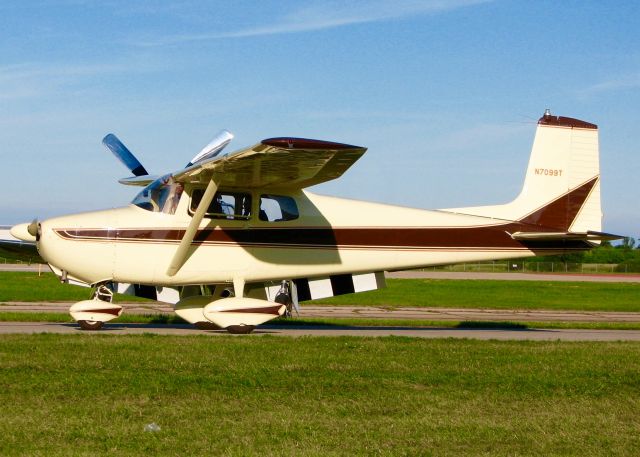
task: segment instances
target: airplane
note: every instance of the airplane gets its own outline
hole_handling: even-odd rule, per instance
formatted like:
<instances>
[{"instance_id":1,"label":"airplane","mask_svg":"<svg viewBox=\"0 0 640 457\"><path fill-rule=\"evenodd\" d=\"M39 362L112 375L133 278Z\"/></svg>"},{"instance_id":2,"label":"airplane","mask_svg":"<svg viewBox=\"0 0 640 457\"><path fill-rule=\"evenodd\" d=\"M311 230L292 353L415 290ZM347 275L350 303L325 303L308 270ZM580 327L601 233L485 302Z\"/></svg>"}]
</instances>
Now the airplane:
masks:
<instances>
[{"instance_id":1,"label":"airplane","mask_svg":"<svg viewBox=\"0 0 640 457\"><path fill-rule=\"evenodd\" d=\"M177 315L200 328L220 328L232 333L249 333L258 325L297 309L302 301L386 287L384 272L456 263L519 258L590 250L602 241L620 238L601 231L600 185L598 127L588 121L553 115L548 110L539 118L522 191L511 203L489 206L425 210L318 195L308 191L307 187L341 177L366 151L364 147L326 141L288 137L270 138L230 154L221 153L234 136L224 129L183 168L162 176L153 176L113 133L106 136L102 142L134 175L118 181L123 184L144 187L127 207L62 216L13 226L11 235L28 243L35 243L39 253L62 282L92 287L92 298L72 305L69 312L83 330L96 330L122 313L122 307L113 302L115 292L171 303Z\"/></svg>"}]
</instances>

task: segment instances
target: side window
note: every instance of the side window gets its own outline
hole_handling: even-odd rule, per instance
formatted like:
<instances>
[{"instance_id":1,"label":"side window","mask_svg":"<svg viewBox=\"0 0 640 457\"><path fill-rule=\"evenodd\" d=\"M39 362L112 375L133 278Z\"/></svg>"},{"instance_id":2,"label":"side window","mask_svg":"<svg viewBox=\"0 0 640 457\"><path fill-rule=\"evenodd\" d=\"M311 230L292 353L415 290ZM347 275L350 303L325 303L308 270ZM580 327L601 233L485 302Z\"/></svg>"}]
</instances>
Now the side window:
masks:
<instances>
[{"instance_id":1,"label":"side window","mask_svg":"<svg viewBox=\"0 0 640 457\"><path fill-rule=\"evenodd\" d=\"M236 192L219 191L215 195L204 216L216 219L237 219L244 220L249 219L251 212L251 195L247 193ZM193 214L196 210L201 200L204 193L204 189L193 189L190 206L190 212Z\"/></svg>"},{"instance_id":2,"label":"side window","mask_svg":"<svg viewBox=\"0 0 640 457\"><path fill-rule=\"evenodd\" d=\"M292 197L286 196L267 194L263 194L260 198L260 204L259 219L263 221L274 221L272 222L287 221L297 219L299 216L298 208L295 201Z\"/></svg>"}]
</instances>

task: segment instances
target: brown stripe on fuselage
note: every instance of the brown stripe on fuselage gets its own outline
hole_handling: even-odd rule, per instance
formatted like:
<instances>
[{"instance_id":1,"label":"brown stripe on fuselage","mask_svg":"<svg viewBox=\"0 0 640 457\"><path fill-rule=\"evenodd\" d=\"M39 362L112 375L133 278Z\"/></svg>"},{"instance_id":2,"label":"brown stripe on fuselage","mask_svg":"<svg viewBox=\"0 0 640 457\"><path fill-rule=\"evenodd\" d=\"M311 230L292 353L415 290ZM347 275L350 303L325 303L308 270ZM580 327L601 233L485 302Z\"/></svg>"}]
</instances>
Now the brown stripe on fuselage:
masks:
<instances>
[{"instance_id":1,"label":"brown stripe on fuselage","mask_svg":"<svg viewBox=\"0 0 640 457\"><path fill-rule=\"evenodd\" d=\"M535 243L537 249L588 249L590 244L580 241L548 240L534 243L522 240L514 240L509 234L516 232L537 232L548 231L550 227L514 222L492 226L468 227L382 227L371 228L359 227L337 228L300 227L266 228L228 228L206 229L198 231L193 244L200 245L222 244L261 247L322 248L327 249L350 248L377 249L404 249L420 248L443 249L527 249ZM73 236L69 236L70 230L57 230L58 235L68 239L89 241L178 243L184 233L183 229L154 229L146 228L109 230L105 229L81 229L73 230Z\"/></svg>"}]
</instances>

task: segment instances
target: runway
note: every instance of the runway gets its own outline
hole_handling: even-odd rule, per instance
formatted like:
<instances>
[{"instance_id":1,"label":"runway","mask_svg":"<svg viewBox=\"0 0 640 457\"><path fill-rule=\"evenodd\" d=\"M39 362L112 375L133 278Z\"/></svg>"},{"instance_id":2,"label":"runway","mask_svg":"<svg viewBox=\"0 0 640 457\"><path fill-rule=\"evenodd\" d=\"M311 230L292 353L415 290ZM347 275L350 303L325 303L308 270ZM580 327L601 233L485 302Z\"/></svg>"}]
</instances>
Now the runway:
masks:
<instances>
[{"instance_id":1,"label":"runway","mask_svg":"<svg viewBox=\"0 0 640 457\"><path fill-rule=\"evenodd\" d=\"M377 337L395 336L400 337L473 339L484 340L571 341L640 341L640 331L628 330L534 329L467 329L388 327L295 326L291 325L283 326L268 325L257 328L251 335L234 335L234 337L258 337L267 335L287 337L337 337L344 336ZM134 335L147 334L170 335L199 335L212 337L230 335L224 330L199 330L189 325L120 324L106 324L101 331L82 331L76 324L58 323L0 322L0 334L38 334L42 333L65 334L74 334L88 337L112 335Z\"/></svg>"}]
</instances>

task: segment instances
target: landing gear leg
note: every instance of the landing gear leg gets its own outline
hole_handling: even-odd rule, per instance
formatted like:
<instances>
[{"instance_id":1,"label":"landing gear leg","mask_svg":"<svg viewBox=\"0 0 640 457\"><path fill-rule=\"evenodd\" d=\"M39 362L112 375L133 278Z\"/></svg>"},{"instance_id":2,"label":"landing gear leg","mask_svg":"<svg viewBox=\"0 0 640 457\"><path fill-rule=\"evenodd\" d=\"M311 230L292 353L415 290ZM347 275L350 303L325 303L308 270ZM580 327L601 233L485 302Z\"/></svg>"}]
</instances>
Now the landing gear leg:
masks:
<instances>
[{"instance_id":1,"label":"landing gear leg","mask_svg":"<svg viewBox=\"0 0 640 457\"><path fill-rule=\"evenodd\" d=\"M274 299L275 302L282 304L286 306L286 308L284 316L290 319L293 315L294 305L291 293L289 282L285 280L283 280L280 288Z\"/></svg>"}]
</instances>

